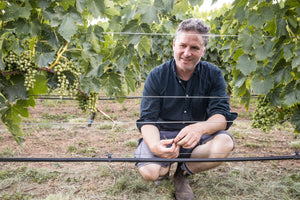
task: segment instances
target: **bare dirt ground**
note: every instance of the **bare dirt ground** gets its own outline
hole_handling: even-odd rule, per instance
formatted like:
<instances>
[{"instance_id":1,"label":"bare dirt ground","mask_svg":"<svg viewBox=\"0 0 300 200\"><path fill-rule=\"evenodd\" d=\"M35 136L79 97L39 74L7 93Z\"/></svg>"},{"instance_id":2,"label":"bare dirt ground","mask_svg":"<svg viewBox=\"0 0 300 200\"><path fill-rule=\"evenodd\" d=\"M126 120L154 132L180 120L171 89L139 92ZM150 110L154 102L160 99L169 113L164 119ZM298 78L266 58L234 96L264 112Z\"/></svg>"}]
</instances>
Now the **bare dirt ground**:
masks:
<instances>
[{"instance_id":1,"label":"bare dirt ground","mask_svg":"<svg viewBox=\"0 0 300 200\"><path fill-rule=\"evenodd\" d=\"M101 114L97 115L91 127L87 126L89 122L89 115L80 111L77 106L77 102L70 100L38 100L35 108L30 109L30 119L24 119L23 129L26 139L22 148L17 144L2 124L0 128L0 157L101 157L105 158L110 154L114 157L133 157L133 153L136 147L136 142L140 135L134 123L139 115L140 99L128 99L121 104L111 100L105 100L99 101L99 108L111 117L114 123ZM74 199L139 199L139 197L132 198L132 191L140 190L144 192L143 188L133 189L126 192L119 192L129 188L127 181L117 190L116 184L120 184L120 178L127 174L133 177L133 182L139 177L133 163L111 163L89 162L74 163L70 162L50 162L28 163L16 162L8 163L0 162L0 196L4 199L51 199L51 195L55 195L53 199ZM230 129L235 138L236 146L231 157L266 156L291 155L299 149L291 148L290 143L296 140L291 126L287 123L282 126L275 127L267 134L251 127L249 114L253 109L253 105L247 113L241 105L232 103L232 111L239 113L239 117ZM248 166L255 170L260 170L274 167L279 171L300 169L300 160L287 160L286 161L246 162L227 163L214 170L219 171L226 171L226 167L236 168ZM157 197L149 191L144 194L146 199L150 198L157 199L171 199L170 195ZM140 188L143 184L137 184Z\"/></svg>"}]
</instances>

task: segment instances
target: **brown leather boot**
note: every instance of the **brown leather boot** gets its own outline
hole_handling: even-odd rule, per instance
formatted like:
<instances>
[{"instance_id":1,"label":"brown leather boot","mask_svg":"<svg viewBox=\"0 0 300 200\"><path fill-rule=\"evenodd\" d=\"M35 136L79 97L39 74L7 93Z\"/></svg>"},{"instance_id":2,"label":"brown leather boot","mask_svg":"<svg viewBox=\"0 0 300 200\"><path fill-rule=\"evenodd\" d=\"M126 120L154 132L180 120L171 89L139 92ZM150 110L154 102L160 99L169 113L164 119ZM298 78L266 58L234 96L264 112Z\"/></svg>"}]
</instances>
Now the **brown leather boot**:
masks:
<instances>
[{"instance_id":1,"label":"brown leather boot","mask_svg":"<svg viewBox=\"0 0 300 200\"><path fill-rule=\"evenodd\" d=\"M175 193L175 199L178 200L194 200L194 195L189 183L188 175L186 174L184 174L184 172L181 168L181 164L178 164L176 171L174 175Z\"/></svg>"}]
</instances>

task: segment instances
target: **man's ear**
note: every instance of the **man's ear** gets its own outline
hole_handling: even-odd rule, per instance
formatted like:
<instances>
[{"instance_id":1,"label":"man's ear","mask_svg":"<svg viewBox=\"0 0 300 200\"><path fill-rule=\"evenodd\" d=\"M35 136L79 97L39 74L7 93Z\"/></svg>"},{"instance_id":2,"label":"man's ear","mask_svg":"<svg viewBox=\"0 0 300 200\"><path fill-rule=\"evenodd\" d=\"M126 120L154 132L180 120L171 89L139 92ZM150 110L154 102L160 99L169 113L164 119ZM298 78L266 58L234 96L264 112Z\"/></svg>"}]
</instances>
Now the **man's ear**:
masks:
<instances>
[{"instance_id":1,"label":"man's ear","mask_svg":"<svg viewBox=\"0 0 300 200\"><path fill-rule=\"evenodd\" d=\"M173 50L174 52L175 44L175 38L173 41Z\"/></svg>"},{"instance_id":2,"label":"man's ear","mask_svg":"<svg viewBox=\"0 0 300 200\"><path fill-rule=\"evenodd\" d=\"M203 47L205 48L203 49L201 57L205 57L204 56L206 52L207 47Z\"/></svg>"}]
</instances>

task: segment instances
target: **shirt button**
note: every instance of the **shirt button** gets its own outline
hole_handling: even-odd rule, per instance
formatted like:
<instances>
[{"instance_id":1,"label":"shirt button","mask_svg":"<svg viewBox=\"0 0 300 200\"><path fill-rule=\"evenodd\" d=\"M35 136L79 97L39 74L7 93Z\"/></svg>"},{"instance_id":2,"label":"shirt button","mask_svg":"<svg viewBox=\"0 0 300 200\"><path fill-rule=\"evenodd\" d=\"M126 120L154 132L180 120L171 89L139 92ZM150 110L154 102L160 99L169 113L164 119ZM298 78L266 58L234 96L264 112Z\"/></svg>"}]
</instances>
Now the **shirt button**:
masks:
<instances>
[{"instance_id":1,"label":"shirt button","mask_svg":"<svg viewBox=\"0 0 300 200\"><path fill-rule=\"evenodd\" d=\"M185 114L188 112L185 110L184 113Z\"/></svg>"},{"instance_id":2,"label":"shirt button","mask_svg":"<svg viewBox=\"0 0 300 200\"><path fill-rule=\"evenodd\" d=\"M190 95L186 94L186 98L187 97Z\"/></svg>"}]
</instances>

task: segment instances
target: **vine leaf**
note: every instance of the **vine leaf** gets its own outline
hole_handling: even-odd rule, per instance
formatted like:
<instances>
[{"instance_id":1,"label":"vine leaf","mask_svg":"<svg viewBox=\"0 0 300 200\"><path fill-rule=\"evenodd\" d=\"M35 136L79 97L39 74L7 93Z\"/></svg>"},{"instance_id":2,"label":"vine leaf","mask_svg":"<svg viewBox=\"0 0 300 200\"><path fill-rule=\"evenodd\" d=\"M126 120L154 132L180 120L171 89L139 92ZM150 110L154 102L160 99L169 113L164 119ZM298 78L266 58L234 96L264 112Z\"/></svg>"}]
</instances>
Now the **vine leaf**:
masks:
<instances>
[{"instance_id":1,"label":"vine leaf","mask_svg":"<svg viewBox=\"0 0 300 200\"><path fill-rule=\"evenodd\" d=\"M106 6L105 8L104 0L96 0L98 1L92 0L87 0L86 2L87 10L94 18L98 18L103 13L104 13Z\"/></svg>"},{"instance_id":2,"label":"vine leaf","mask_svg":"<svg viewBox=\"0 0 300 200\"><path fill-rule=\"evenodd\" d=\"M143 57L145 51L146 54L150 54L151 43L151 39L145 36L143 37L142 37L138 45L138 53L140 57Z\"/></svg>"},{"instance_id":3,"label":"vine leaf","mask_svg":"<svg viewBox=\"0 0 300 200\"><path fill-rule=\"evenodd\" d=\"M58 32L61 34L63 38L69 42L71 39L71 38L76 32L78 28L77 25L83 25L83 22L80 14L75 10L71 7L70 6L69 12L64 16L61 24L59 27Z\"/></svg>"},{"instance_id":4,"label":"vine leaf","mask_svg":"<svg viewBox=\"0 0 300 200\"><path fill-rule=\"evenodd\" d=\"M248 75L252 72L255 71L256 67L256 63L254 59L249 59L249 56L245 54L241 56L240 56L238 61L237 64L237 69L240 69L241 71L244 75Z\"/></svg>"},{"instance_id":5,"label":"vine leaf","mask_svg":"<svg viewBox=\"0 0 300 200\"><path fill-rule=\"evenodd\" d=\"M24 85L24 77L20 74L14 74L16 75L11 75L10 81L11 79L11 81L7 86L3 92L3 93L7 98L10 102L14 103L17 99L26 99L27 97L27 93L26 89Z\"/></svg>"},{"instance_id":6,"label":"vine leaf","mask_svg":"<svg viewBox=\"0 0 300 200\"><path fill-rule=\"evenodd\" d=\"M252 88L254 93L257 94L266 94L272 89L274 85L273 83L273 79L269 76L264 77L256 76L255 76L252 81Z\"/></svg>"},{"instance_id":7,"label":"vine leaf","mask_svg":"<svg viewBox=\"0 0 300 200\"><path fill-rule=\"evenodd\" d=\"M292 115L291 120L292 124L296 125L295 126L295 132L300 133L300 108L299 106L294 110L293 117Z\"/></svg>"},{"instance_id":8,"label":"vine leaf","mask_svg":"<svg viewBox=\"0 0 300 200\"><path fill-rule=\"evenodd\" d=\"M4 14L3 16L3 20L5 21L9 21L20 18L24 18L28 19L30 15L31 7L29 3L27 2L25 2L26 7L21 7L14 3L12 3L8 4Z\"/></svg>"},{"instance_id":9,"label":"vine leaf","mask_svg":"<svg viewBox=\"0 0 300 200\"><path fill-rule=\"evenodd\" d=\"M287 84L285 88L283 90L284 100L284 104L288 107L292 106L300 102L300 83L296 84L296 81L291 81L291 82Z\"/></svg>"}]
</instances>

